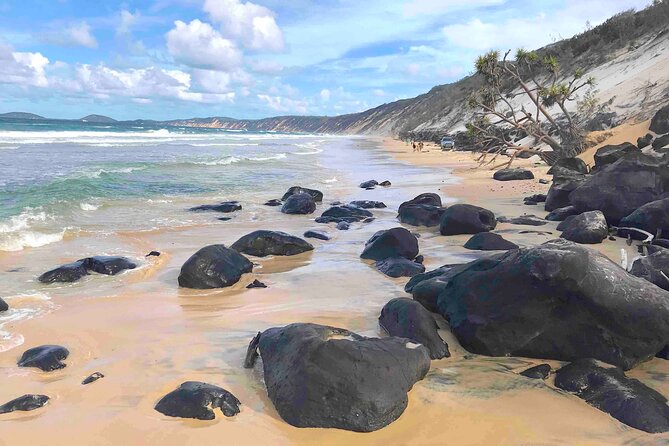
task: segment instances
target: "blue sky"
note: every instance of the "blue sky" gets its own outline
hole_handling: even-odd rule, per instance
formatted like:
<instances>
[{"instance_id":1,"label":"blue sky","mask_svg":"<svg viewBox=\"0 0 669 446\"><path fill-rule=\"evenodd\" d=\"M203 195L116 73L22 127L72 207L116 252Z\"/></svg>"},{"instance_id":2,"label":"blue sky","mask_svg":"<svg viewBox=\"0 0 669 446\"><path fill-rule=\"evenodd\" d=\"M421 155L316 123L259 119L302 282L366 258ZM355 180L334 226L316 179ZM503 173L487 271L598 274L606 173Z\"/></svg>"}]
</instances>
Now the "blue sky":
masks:
<instances>
[{"instance_id":1,"label":"blue sky","mask_svg":"<svg viewBox=\"0 0 669 446\"><path fill-rule=\"evenodd\" d=\"M583 31L588 23L595 26L619 11L646 6L650 0L550 0L534 1L502 0L289 0L124 0L0 0L0 111L28 111L51 117L77 118L90 113L104 114L119 119L164 119L217 116L252 118L289 114L334 115L360 111L401 98L416 96L439 84L452 82L470 73L475 56L488 49L535 48Z\"/></svg>"}]
</instances>

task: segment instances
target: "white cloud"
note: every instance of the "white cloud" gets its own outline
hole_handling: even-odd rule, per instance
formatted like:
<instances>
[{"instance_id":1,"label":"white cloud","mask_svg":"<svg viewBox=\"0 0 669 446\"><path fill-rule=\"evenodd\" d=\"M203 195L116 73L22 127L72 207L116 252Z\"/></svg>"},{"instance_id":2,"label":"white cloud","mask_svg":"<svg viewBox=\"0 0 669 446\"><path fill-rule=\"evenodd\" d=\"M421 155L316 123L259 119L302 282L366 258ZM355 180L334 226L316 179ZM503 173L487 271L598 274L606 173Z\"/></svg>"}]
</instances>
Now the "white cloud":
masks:
<instances>
[{"instance_id":1,"label":"white cloud","mask_svg":"<svg viewBox=\"0 0 669 446\"><path fill-rule=\"evenodd\" d=\"M97 40L92 34L90 25L84 21L83 22L72 24L64 29L60 29L56 31L50 31L42 35L45 42L63 46L80 46L88 48L97 48L98 44Z\"/></svg>"},{"instance_id":2,"label":"white cloud","mask_svg":"<svg viewBox=\"0 0 669 446\"><path fill-rule=\"evenodd\" d=\"M258 94L257 97L274 111L283 112L295 112L303 114L308 113L308 103L305 101L291 99L279 96L273 96L262 94Z\"/></svg>"},{"instance_id":3,"label":"white cloud","mask_svg":"<svg viewBox=\"0 0 669 446\"><path fill-rule=\"evenodd\" d=\"M48 86L48 80L46 76L45 70L49 64L49 60L40 53L20 52L14 52L11 47L0 44L0 83L21 85L25 87L29 86L44 87Z\"/></svg>"},{"instance_id":4,"label":"white cloud","mask_svg":"<svg viewBox=\"0 0 669 446\"><path fill-rule=\"evenodd\" d=\"M122 9L120 13L120 20L118 26L116 30L117 35L126 35L131 33L132 27L136 25L137 22L140 17L140 14L137 10L134 14L126 9Z\"/></svg>"},{"instance_id":5,"label":"white cloud","mask_svg":"<svg viewBox=\"0 0 669 446\"><path fill-rule=\"evenodd\" d=\"M285 47L283 33L277 24L272 11L262 6L249 2L242 2L238 0L204 0L204 10L214 22L220 23L222 32L232 37L238 38L246 48L261 51L281 51Z\"/></svg>"},{"instance_id":6,"label":"white cloud","mask_svg":"<svg viewBox=\"0 0 669 446\"><path fill-rule=\"evenodd\" d=\"M331 95L331 91L328 89L323 89L322 91L321 89L320 95L321 99L326 102L330 100Z\"/></svg>"},{"instance_id":7,"label":"white cloud","mask_svg":"<svg viewBox=\"0 0 669 446\"><path fill-rule=\"evenodd\" d=\"M433 16L437 14L449 13L465 9L472 9L480 7L499 5L506 3L506 0L469 0L465 2L461 0L413 0L404 5L404 16L411 17L424 14Z\"/></svg>"},{"instance_id":8,"label":"white cloud","mask_svg":"<svg viewBox=\"0 0 669 446\"><path fill-rule=\"evenodd\" d=\"M196 19L187 24L181 21L176 21L173 29L166 34L168 52L174 57L175 61L191 67L227 71L239 66L242 60L242 54L230 40L223 38L219 32L215 30L208 24Z\"/></svg>"},{"instance_id":9,"label":"white cloud","mask_svg":"<svg viewBox=\"0 0 669 446\"><path fill-rule=\"evenodd\" d=\"M387 94L384 90L380 89L375 89L373 92L373 94L377 97L385 97Z\"/></svg>"},{"instance_id":10,"label":"white cloud","mask_svg":"<svg viewBox=\"0 0 669 446\"><path fill-rule=\"evenodd\" d=\"M230 86L231 76L229 73L217 71L195 69L192 73L193 80L204 92L219 93L229 93L231 90Z\"/></svg>"}]
</instances>

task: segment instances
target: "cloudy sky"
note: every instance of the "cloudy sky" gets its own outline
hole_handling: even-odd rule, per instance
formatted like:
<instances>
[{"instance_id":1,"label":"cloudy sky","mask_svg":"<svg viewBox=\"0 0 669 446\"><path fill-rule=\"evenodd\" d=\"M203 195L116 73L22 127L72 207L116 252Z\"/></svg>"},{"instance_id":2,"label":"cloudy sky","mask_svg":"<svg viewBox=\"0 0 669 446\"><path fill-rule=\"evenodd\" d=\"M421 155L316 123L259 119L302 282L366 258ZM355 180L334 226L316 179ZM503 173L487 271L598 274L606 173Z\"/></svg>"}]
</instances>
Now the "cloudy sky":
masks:
<instances>
[{"instance_id":1,"label":"cloudy sky","mask_svg":"<svg viewBox=\"0 0 669 446\"><path fill-rule=\"evenodd\" d=\"M588 23L595 25L621 10L644 7L650 0L311 0L124 0L0 0L0 112L27 111L53 117L77 118L90 113L106 114L117 119L162 119L217 116L253 118L287 114L334 115L359 111L388 102L420 94L437 85L455 81L470 72L476 55L488 49L533 48L582 32Z\"/></svg>"}]
</instances>

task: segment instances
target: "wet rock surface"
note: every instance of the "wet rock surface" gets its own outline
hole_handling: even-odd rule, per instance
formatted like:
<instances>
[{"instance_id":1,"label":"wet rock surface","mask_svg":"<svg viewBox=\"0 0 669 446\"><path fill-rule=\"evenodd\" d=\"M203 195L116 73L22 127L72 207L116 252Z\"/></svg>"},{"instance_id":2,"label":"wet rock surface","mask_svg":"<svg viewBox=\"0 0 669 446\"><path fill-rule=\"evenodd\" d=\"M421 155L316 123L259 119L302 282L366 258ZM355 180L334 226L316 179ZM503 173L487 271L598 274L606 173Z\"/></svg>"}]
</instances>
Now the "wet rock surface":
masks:
<instances>
[{"instance_id":1,"label":"wet rock surface","mask_svg":"<svg viewBox=\"0 0 669 446\"><path fill-rule=\"evenodd\" d=\"M318 190L306 188L298 186L293 186L284 194L281 200L286 201L290 196L305 193L311 196L315 202L322 202L324 196L322 192Z\"/></svg>"},{"instance_id":2,"label":"wet rock surface","mask_svg":"<svg viewBox=\"0 0 669 446\"><path fill-rule=\"evenodd\" d=\"M609 233L608 229L608 225L604 216L600 211L589 211L573 217L567 222L565 219L564 231L561 237L577 243L586 244L598 244L608 237Z\"/></svg>"},{"instance_id":3,"label":"wet rock surface","mask_svg":"<svg viewBox=\"0 0 669 446\"><path fill-rule=\"evenodd\" d=\"M0 406L0 414L10 413L16 411L33 411L46 405L50 398L45 395L38 395L31 394L27 395L24 395L8 402Z\"/></svg>"},{"instance_id":4,"label":"wet rock surface","mask_svg":"<svg viewBox=\"0 0 669 446\"><path fill-rule=\"evenodd\" d=\"M363 259L379 261L389 258L404 258L410 260L414 260L419 253L418 241L414 235L404 228L394 228L377 232L366 244L361 256Z\"/></svg>"},{"instance_id":5,"label":"wet rock surface","mask_svg":"<svg viewBox=\"0 0 669 446\"><path fill-rule=\"evenodd\" d=\"M231 213L242 210L242 207L240 203L236 201L228 201L213 205L202 205L188 209L193 212L206 212L208 211L224 213Z\"/></svg>"},{"instance_id":6,"label":"wet rock surface","mask_svg":"<svg viewBox=\"0 0 669 446\"><path fill-rule=\"evenodd\" d=\"M430 358L428 349L405 338L367 338L344 329L313 324L293 324L288 326L268 329L255 338L250 345L245 366L252 367L257 346L262 358L265 382L269 397L281 417L290 424L297 427L336 428L359 432L370 432L383 428L398 418L404 411L408 403L407 393L416 382L424 378L430 368Z\"/></svg>"},{"instance_id":7,"label":"wet rock surface","mask_svg":"<svg viewBox=\"0 0 669 446\"><path fill-rule=\"evenodd\" d=\"M186 288L199 289L209 289L229 287L238 282L243 274L252 272L253 264L246 258L234 250L221 245L211 245L201 249L188 259L182 266L178 280L179 286Z\"/></svg>"},{"instance_id":8,"label":"wet rock surface","mask_svg":"<svg viewBox=\"0 0 669 446\"><path fill-rule=\"evenodd\" d=\"M530 368L520 372L520 375L533 379L539 379L543 380L547 379L551 371L551 366L548 364L542 364Z\"/></svg>"},{"instance_id":9,"label":"wet rock surface","mask_svg":"<svg viewBox=\"0 0 669 446\"><path fill-rule=\"evenodd\" d=\"M226 417L230 417L234 416L240 412L239 406L241 405L240 401L232 394L223 388L213 385L201 382L190 381L182 384L175 390L164 396L155 406L155 410L170 417L187 418L202 420L214 420L216 416L214 410L219 409Z\"/></svg>"},{"instance_id":10,"label":"wet rock surface","mask_svg":"<svg viewBox=\"0 0 669 446\"><path fill-rule=\"evenodd\" d=\"M299 193L289 196L286 200L281 209L281 212L285 214L296 215L307 215L316 211L316 203L311 195L307 193Z\"/></svg>"},{"instance_id":11,"label":"wet rock surface","mask_svg":"<svg viewBox=\"0 0 669 446\"><path fill-rule=\"evenodd\" d=\"M229 247L239 252L257 257L264 257L272 255L277 256L290 256L300 254L315 249L312 245L300 238L280 231L276 231L258 230L244 236Z\"/></svg>"},{"instance_id":12,"label":"wet rock surface","mask_svg":"<svg viewBox=\"0 0 669 446\"><path fill-rule=\"evenodd\" d=\"M48 372L64 368L67 366L63 362L69 355L69 351L64 347L56 345L42 345L44 346L34 347L24 352L17 364L20 367L32 367L37 368L43 371Z\"/></svg>"},{"instance_id":13,"label":"wet rock surface","mask_svg":"<svg viewBox=\"0 0 669 446\"><path fill-rule=\"evenodd\" d=\"M420 263L404 258L386 258L375 263L375 267L381 272L386 275L393 278L406 277L413 277L425 271L425 267Z\"/></svg>"},{"instance_id":14,"label":"wet rock surface","mask_svg":"<svg viewBox=\"0 0 669 446\"><path fill-rule=\"evenodd\" d=\"M486 209L476 206L465 204L456 204L446 209L443 214L440 223L440 234L445 235L474 234L491 231L495 228L497 223L494 213Z\"/></svg>"},{"instance_id":15,"label":"wet rock surface","mask_svg":"<svg viewBox=\"0 0 669 446\"><path fill-rule=\"evenodd\" d=\"M383 307L379 320L380 325L389 335L409 339L426 347L430 352L431 359L441 359L450 356L448 345L438 334L438 326L430 312L419 303L414 300L405 298L398 298L390 301Z\"/></svg>"},{"instance_id":16,"label":"wet rock surface","mask_svg":"<svg viewBox=\"0 0 669 446\"><path fill-rule=\"evenodd\" d=\"M480 233L473 236L464 244L465 249L486 251L505 250L515 249L519 247L514 243L506 240L498 234L486 232Z\"/></svg>"},{"instance_id":17,"label":"wet rock surface","mask_svg":"<svg viewBox=\"0 0 669 446\"><path fill-rule=\"evenodd\" d=\"M656 433L669 431L669 407L665 397L636 379L628 378L621 369L617 367L603 366L593 359L582 359L559 369L556 373L555 383L556 387L575 394L589 404L608 414L627 425L646 432Z\"/></svg>"}]
</instances>

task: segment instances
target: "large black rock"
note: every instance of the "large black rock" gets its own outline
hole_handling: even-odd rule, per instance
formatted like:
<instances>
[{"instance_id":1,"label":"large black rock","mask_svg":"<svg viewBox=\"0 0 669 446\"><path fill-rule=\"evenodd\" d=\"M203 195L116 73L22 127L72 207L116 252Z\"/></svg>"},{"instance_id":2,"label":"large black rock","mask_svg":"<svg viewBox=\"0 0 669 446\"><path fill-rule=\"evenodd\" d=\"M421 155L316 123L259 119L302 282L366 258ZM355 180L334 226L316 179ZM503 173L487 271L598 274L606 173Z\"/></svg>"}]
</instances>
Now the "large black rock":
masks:
<instances>
[{"instance_id":1,"label":"large black rock","mask_svg":"<svg viewBox=\"0 0 669 446\"><path fill-rule=\"evenodd\" d=\"M669 407L664 396L636 379L628 378L619 367L604 367L600 365L594 359L581 359L561 368L556 372L555 383L556 387L575 394L589 404L610 415L626 425L651 433L669 432Z\"/></svg>"},{"instance_id":2,"label":"large black rock","mask_svg":"<svg viewBox=\"0 0 669 446\"><path fill-rule=\"evenodd\" d=\"M654 116L651 121L650 127L650 131L660 135L669 133L669 104L660 109Z\"/></svg>"},{"instance_id":3,"label":"large black rock","mask_svg":"<svg viewBox=\"0 0 669 446\"><path fill-rule=\"evenodd\" d=\"M378 181L374 180L369 180L360 184L359 187L365 189L369 189L374 188L378 185L379 185Z\"/></svg>"},{"instance_id":4,"label":"large black rock","mask_svg":"<svg viewBox=\"0 0 669 446\"><path fill-rule=\"evenodd\" d=\"M42 283L69 283L77 281L89 274L82 260L74 262L68 264L62 265L39 276L38 281Z\"/></svg>"},{"instance_id":5,"label":"large black rock","mask_svg":"<svg viewBox=\"0 0 669 446\"><path fill-rule=\"evenodd\" d=\"M138 266L133 262L125 257L109 256L96 256L78 260L78 261L60 266L41 275L38 280L43 283L65 283L74 282L93 272L105 275L115 275L126 270L134 269Z\"/></svg>"},{"instance_id":6,"label":"large black rock","mask_svg":"<svg viewBox=\"0 0 669 446\"><path fill-rule=\"evenodd\" d=\"M400 205L400 210L402 206L409 205L414 205L418 204L423 205L428 205L438 207L442 207L442 202L441 198L438 194L434 193L423 193L410 200L405 202Z\"/></svg>"},{"instance_id":7,"label":"large black rock","mask_svg":"<svg viewBox=\"0 0 669 446\"><path fill-rule=\"evenodd\" d=\"M398 418L408 405L407 393L416 382L424 378L430 367L429 351L423 346L402 338L366 338L344 329L311 324L293 324L285 327L268 329L253 340L250 346L245 366L252 366L257 344L263 361L264 377L269 397L281 417L291 425L298 427L336 428L359 432L370 432L383 428Z\"/></svg>"},{"instance_id":8,"label":"large black rock","mask_svg":"<svg viewBox=\"0 0 669 446\"><path fill-rule=\"evenodd\" d=\"M216 418L213 409L219 408L226 417L230 417L234 416L240 412L239 407L241 403L235 396L223 388L202 382L189 381L182 384L175 390L164 396L155 406L155 410L170 417L187 418L202 420L212 420Z\"/></svg>"},{"instance_id":9,"label":"large black rock","mask_svg":"<svg viewBox=\"0 0 669 446\"><path fill-rule=\"evenodd\" d=\"M414 300L405 298L398 298L390 301L383 307L379 320L381 327L390 335L409 339L425 346L430 352L431 359L441 359L445 357L450 357L449 347L438 334L438 326L430 312L419 303Z\"/></svg>"},{"instance_id":10,"label":"large black rock","mask_svg":"<svg viewBox=\"0 0 669 446\"><path fill-rule=\"evenodd\" d=\"M65 347L54 345L44 345L26 350L17 363L19 367L33 367L48 372L64 368L67 366L62 361L66 359L69 355L69 351Z\"/></svg>"},{"instance_id":11,"label":"large black rock","mask_svg":"<svg viewBox=\"0 0 669 446\"><path fill-rule=\"evenodd\" d=\"M376 262L375 266L379 271L388 276L393 278L406 277L413 277L425 271L425 267L421 264L406 258L398 257L400 258L387 258Z\"/></svg>"},{"instance_id":12,"label":"large black rock","mask_svg":"<svg viewBox=\"0 0 669 446\"><path fill-rule=\"evenodd\" d=\"M498 217L497 221L501 223L507 223L515 225L538 226L543 226L549 223L545 220L539 218L534 215L523 215L523 216L511 218L503 217Z\"/></svg>"},{"instance_id":13,"label":"large black rock","mask_svg":"<svg viewBox=\"0 0 669 446\"><path fill-rule=\"evenodd\" d=\"M569 171L582 174L588 174L588 169L587 165L582 159L574 157L570 158L561 158L549 169L547 173L551 175L554 175L561 171L561 169L565 169Z\"/></svg>"},{"instance_id":14,"label":"large black rock","mask_svg":"<svg viewBox=\"0 0 669 446\"><path fill-rule=\"evenodd\" d=\"M594 156L595 165L593 169L597 170L614 163L628 154L634 152L638 152L638 148L631 143L627 142L619 145L610 145L604 146L597 150Z\"/></svg>"},{"instance_id":15,"label":"large black rock","mask_svg":"<svg viewBox=\"0 0 669 446\"><path fill-rule=\"evenodd\" d=\"M515 243L505 240L501 235L487 232L489 233L480 233L473 236L465 243L464 248L472 250L492 251L499 250L505 250L516 249L519 247Z\"/></svg>"},{"instance_id":16,"label":"large black rock","mask_svg":"<svg viewBox=\"0 0 669 446\"><path fill-rule=\"evenodd\" d=\"M665 290L669 291L669 249L660 248L655 252L648 256L642 257L636 260L632 265L630 272L633 275L644 279L652 283Z\"/></svg>"},{"instance_id":17,"label":"large black rock","mask_svg":"<svg viewBox=\"0 0 669 446\"><path fill-rule=\"evenodd\" d=\"M290 196L303 193L309 194L315 202L322 202L323 198L323 192L313 189L305 188L298 186L293 186L284 194L281 200L286 201Z\"/></svg>"},{"instance_id":18,"label":"large black rock","mask_svg":"<svg viewBox=\"0 0 669 446\"><path fill-rule=\"evenodd\" d=\"M530 170L519 168L510 168L508 169L503 169L499 170L494 173L493 178L498 181L506 181L525 180L529 180L534 179L534 174Z\"/></svg>"},{"instance_id":19,"label":"large black rock","mask_svg":"<svg viewBox=\"0 0 669 446\"><path fill-rule=\"evenodd\" d=\"M575 174L565 177L555 177L554 181L549 190L547 196L545 203L545 210L551 212L557 209L567 207L570 205L570 194L586 181L587 177L581 174Z\"/></svg>"},{"instance_id":20,"label":"large black rock","mask_svg":"<svg viewBox=\"0 0 669 446\"><path fill-rule=\"evenodd\" d=\"M564 239L583 244L596 244L600 243L607 238L609 234L607 222L603 214L599 211L589 211L573 217L563 226L567 226L561 236Z\"/></svg>"},{"instance_id":21,"label":"large black rock","mask_svg":"<svg viewBox=\"0 0 669 446\"><path fill-rule=\"evenodd\" d=\"M546 220L551 221L564 221L568 218L579 214L579 211L573 206L566 206L568 207L559 208L555 209L546 216Z\"/></svg>"},{"instance_id":22,"label":"large black rock","mask_svg":"<svg viewBox=\"0 0 669 446\"><path fill-rule=\"evenodd\" d=\"M309 230L304 233L304 237L309 238L314 238L320 240L326 241L330 240L330 236L326 233L322 231L313 230Z\"/></svg>"},{"instance_id":23,"label":"large black rock","mask_svg":"<svg viewBox=\"0 0 669 446\"><path fill-rule=\"evenodd\" d=\"M31 411L42 407L49 401L49 397L45 395L37 395L32 394L28 395L24 395L0 406L0 414L10 413L16 411Z\"/></svg>"},{"instance_id":24,"label":"large black rock","mask_svg":"<svg viewBox=\"0 0 669 446\"><path fill-rule=\"evenodd\" d=\"M343 206L334 206L323 212L322 216L316 219L316 223L338 223L343 221L349 223L358 222L374 216L370 211L355 206L345 205Z\"/></svg>"},{"instance_id":25,"label":"large black rock","mask_svg":"<svg viewBox=\"0 0 669 446\"><path fill-rule=\"evenodd\" d=\"M401 222L413 226L421 226L432 227L439 226L445 208L423 204L410 204L404 203L399 207L398 217Z\"/></svg>"},{"instance_id":26,"label":"large black rock","mask_svg":"<svg viewBox=\"0 0 669 446\"><path fill-rule=\"evenodd\" d=\"M594 210L601 210L610 224L617 225L619 221L640 207L653 201L669 198L669 157L656 158L639 152L635 152L626 156L589 178L569 195L570 203L576 207L579 212L584 212Z\"/></svg>"},{"instance_id":27,"label":"large black rock","mask_svg":"<svg viewBox=\"0 0 669 446\"><path fill-rule=\"evenodd\" d=\"M8 310L9 308L8 303L7 305L6 301L1 298L0 299L0 312L4 312Z\"/></svg>"},{"instance_id":28,"label":"large black rock","mask_svg":"<svg viewBox=\"0 0 669 446\"><path fill-rule=\"evenodd\" d=\"M669 236L669 198L648 203L640 207L630 214L620 220L619 227L625 227L636 228L646 231L654 236L660 231L664 235Z\"/></svg>"},{"instance_id":29,"label":"large black rock","mask_svg":"<svg viewBox=\"0 0 669 446\"><path fill-rule=\"evenodd\" d=\"M418 242L415 236L405 228L397 228L380 231L373 235L366 244L361 256L364 259L379 261L384 259L401 257L411 260L415 259L419 252Z\"/></svg>"},{"instance_id":30,"label":"large black rock","mask_svg":"<svg viewBox=\"0 0 669 446\"><path fill-rule=\"evenodd\" d=\"M238 282L243 274L252 272L253 264L245 257L234 250L221 245L211 245L201 249L188 259L182 266L178 280L179 286L186 288L199 289L208 289L229 287Z\"/></svg>"},{"instance_id":31,"label":"large black rock","mask_svg":"<svg viewBox=\"0 0 669 446\"><path fill-rule=\"evenodd\" d=\"M468 266L465 264L460 265L444 266L433 271L416 276L410 280L405 287L405 291L411 293L413 298L431 312L438 313L438 299L442 292L445 291L449 280L458 273Z\"/></svg>"},{"instance_id":32,"label":"large black rock","mask_svg":"<svg viewBox=\"0 0 669 446\"><path fill-rule=\"evenodd\" d=\"M669 134L666 135L662 136L661 136L655 139L652 143L653 150L660 153L665 153L669 152Z\"/></svg>"},{"instance_id":33,"label":"large black rock","mask_svg":"<svg viewBox=\"0 0 669 446\"><path fill-rule=\"evenodd\" d=\"M135 263L124 257L108 256L96 256L82 259L84 267L89 271L95 272L99 274L108 275L116 275L126 270L134 269L138 266Z\"/></svg>"},{"instance_id":34,"label":"large black rock","mask_svg":"<svg viewBox=\"0 0 669 446\"><path fill-rule=\"evenodd\" d=\"M666 345L669 338L669 293L628 273L599 252L559 238L532 248L521 248L470 263L451 276L438 296L437 309L449 321L451 329L464 348L475 353L493 356L520 356L570 361L583 358L594 358L628 369L652 357Z\"/></svg>"},{"instance_id":35,"label":"large black rock","mask_svg":"<svg viewBox=\"0 0 669 446\"><path fill-rule=\"evenodd\" d=\"M302 239L283 232L276 231L258 230L244 236L234 243L231 248L242 253L258 257L264 257L272 255L279 256L290 256L300 254L315 249L312 245Z\"/></svg>"},{"instance_id":36,"label":"large black rock","mask_svg":"<svg viewBox=\"0 0 669 446\"><path fill-rule=\"evenodd\" d=\"M227 202L223 202L219 204L213 205L203 205L191 208L188 210L195 212L211 211L215 212L226 213L230 213L242 210L242 206L236 201L229 201Z\"/></svg>"},{"instance_id":37,"label":"large black rock","mask_svg":"<svg viewBox=\"0 0 669 446\"><path fill-rule=\"evenodd\" d=\"M540 379L545 380L549 375L551 371L551 366L548 364L541 364L536 366L532 367L521 372L520 375L533 379Z\"/></svg>"},{"instance_id":38,"label":"large black rock","mask_svg":"<svg viewBox=\"0 0 669 446\"><path fill-rule=\"evenodd\" d=\"M315 212L316 208L316 204L311 194L306 193L300 193L289 196L286 200L281 209L281 212L285 214L298 215L306 215Z\"/></svg>"},{"instance_id":39,"label":"large black rock","mask_svg":"<svg viewBox=\"0 0 669 446\"><path fill-rule=\"evenodd\" d=\"M484 208L466 204L455 204L444 211L440 224L440 234L445 235L474 234L491 231L495 228L497 223L494 213Z\"/></svg>"}]
</instances>

